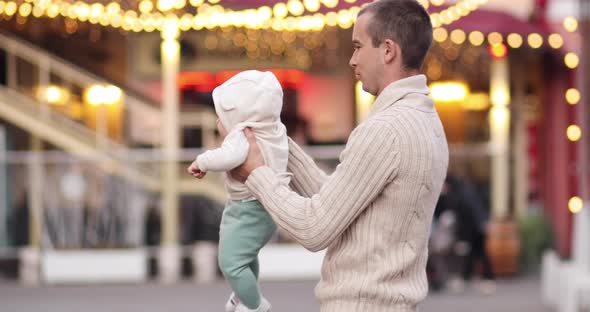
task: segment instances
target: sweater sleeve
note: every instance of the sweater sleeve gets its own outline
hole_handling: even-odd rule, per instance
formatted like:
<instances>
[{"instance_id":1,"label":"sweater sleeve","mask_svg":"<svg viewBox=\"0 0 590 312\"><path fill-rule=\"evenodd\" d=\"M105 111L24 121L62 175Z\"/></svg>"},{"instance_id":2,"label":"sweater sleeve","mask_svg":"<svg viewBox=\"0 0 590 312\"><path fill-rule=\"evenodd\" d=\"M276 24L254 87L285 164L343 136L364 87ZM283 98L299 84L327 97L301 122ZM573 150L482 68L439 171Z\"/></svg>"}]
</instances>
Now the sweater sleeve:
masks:
<instances>
[{"instance_id":1,"label":"sweater sleeve","mask_svg":"<svg viewBox=\"0 0 590 312\"><path fill-rule=\"evenodd\" d=\"M286 231L303 246L312 251L318 251L327 247L344 232L363 210L367 208L382 191L385 186L395 178L399 164L398 149L395 145L396 141L393 132L387 124L379 121L373 121L362 125L353 132L347 145L341 156L341 162L333 174L326 179L319 192L310 198L303 197L292 191L286 186L280 184L278 174L268 167L260 167L253 171L245 183L271 215L276 224Z\"/></svg>"},{"instance_id":2,"label":"sweater sleeve","mask_svg":"<svg viewBox=\"0 0 590 312\"><path fill-rule=\"evenodd\" d=\"M204 172L213 171L221 172L224 171L228 171L242 164L246 160L249 149L249 144L242 130L239 130L228 134L219 148L205 152L197 157L197 163L200 170Z\"/></svg>"},{"instance_id":3,"label":"sweater sleeve","mask_svg":"<svg viewBox=\"0 0 590 312\"><path fill-rule=\"evenodd\" d=\"M289 153L287 171L293 173L293 176L291 182L291 187L298 193L306 197L310 197L313 195L318 193L321 187L328 177L316 164L311 157L304 152L290 137L289 140Z\"/></svg>"}]
</instances>

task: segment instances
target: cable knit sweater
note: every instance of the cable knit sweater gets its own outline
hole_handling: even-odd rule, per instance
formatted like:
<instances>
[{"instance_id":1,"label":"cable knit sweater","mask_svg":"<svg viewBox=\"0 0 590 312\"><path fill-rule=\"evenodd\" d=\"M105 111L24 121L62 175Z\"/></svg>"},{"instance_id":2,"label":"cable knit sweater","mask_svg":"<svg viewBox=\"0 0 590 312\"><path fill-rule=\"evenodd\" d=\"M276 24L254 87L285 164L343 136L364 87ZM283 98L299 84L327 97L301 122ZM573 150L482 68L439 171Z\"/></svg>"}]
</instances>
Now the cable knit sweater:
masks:
<instances>
[{"instance_id":1,"label":"cable knit sweater","mask_svg":"<svg viewBox=\"0 0 590 312\"><path fill-rule=\"evenodd\" d=\"M328 248L323 262L320 281L316 288L316 296L323 312L385 312L416 311L418 303L424 299L428 289L425 268L428 255L427 244L434 208L442 187L448 164L448 148L442 125L433 104L423 75L417 75L391 83L378 97L368 118L353 131L340 158L340 164L332 175L326 176L296 144L290 141L288 170L294 174L291 185L295 192L280 182L280 177L271 168L264 166L253 171L245 183L269 212L276 224L286 231L308 250L315 251Z\"/></svg>"}]
</instances>

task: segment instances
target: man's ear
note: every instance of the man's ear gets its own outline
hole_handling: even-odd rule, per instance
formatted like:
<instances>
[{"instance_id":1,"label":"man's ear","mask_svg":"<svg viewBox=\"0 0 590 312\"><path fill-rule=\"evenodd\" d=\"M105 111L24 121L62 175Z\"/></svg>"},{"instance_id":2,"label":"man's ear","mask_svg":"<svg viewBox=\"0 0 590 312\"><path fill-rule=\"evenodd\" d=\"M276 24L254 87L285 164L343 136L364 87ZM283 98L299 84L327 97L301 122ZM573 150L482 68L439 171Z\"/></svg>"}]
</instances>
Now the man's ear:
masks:
<instances>
[{"instance_id":1,"label":"man's ear","mask_svg":"<svg viewBox=\"0 0 590 312\"><path fill-rule=\"evenodd\" d=\"M394 41L390 39L386 39L383 43L384 47L384 60L385 64L393 62L397 57L399 57L400 52L399 45Z\"/></svg>"}]
</instances>

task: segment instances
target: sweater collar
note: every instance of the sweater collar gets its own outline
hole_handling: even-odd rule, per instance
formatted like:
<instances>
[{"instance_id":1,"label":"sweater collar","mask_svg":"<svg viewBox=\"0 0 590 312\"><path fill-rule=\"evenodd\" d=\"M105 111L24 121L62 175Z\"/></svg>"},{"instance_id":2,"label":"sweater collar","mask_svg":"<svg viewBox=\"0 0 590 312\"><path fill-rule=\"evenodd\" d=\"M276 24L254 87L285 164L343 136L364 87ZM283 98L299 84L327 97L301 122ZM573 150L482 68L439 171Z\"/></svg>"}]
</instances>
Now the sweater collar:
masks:
<instances>
[{"instance_id":1,"label":"sweater collar","mask_svg":"<svg viewBox=\"0 0 590 312\"><path fill-rule=\"evenodd\" d=\"M369 115L372 116L380 112L393 105L401 99L411 94L429 95L430 91L427 85L427 80L424 75L420 74L398 80L388 85L380 94L376 99ZM432 101L419 101L411 103L415 108L423 110L433 110L433 105Z\"/></svg>"}]
</instances>

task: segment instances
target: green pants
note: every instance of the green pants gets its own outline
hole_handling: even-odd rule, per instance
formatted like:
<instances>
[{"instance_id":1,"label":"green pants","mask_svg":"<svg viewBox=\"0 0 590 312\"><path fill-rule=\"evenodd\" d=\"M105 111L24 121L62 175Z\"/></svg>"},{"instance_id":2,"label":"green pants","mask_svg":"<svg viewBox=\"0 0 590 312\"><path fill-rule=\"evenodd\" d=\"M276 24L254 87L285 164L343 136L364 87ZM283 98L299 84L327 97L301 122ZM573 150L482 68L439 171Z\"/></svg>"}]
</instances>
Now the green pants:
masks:
<instances>
[{"instance_id":1,"label":"green pants","mask_svg":"<svg viewBox=\"0 0 590 312\"><path fill-rule=\"evenodd\" d=\"M259 272L258 255L259 251L270 239L276 230L276 226L269 215L258 200L244 202L238 201L228 201L223 214L220 230L220 238L218 259L220 268L236 295L244 305L251 309L256 309L260 304L261 297L258 285L258 276Z\"/></svg>"}]
</instances>

